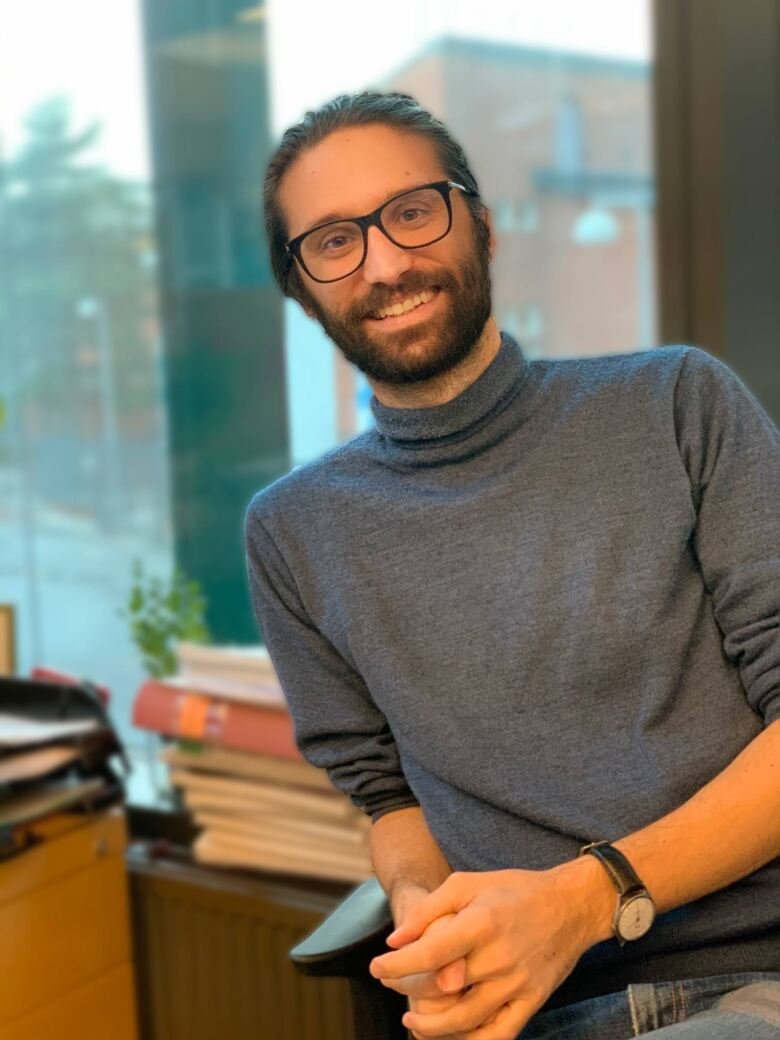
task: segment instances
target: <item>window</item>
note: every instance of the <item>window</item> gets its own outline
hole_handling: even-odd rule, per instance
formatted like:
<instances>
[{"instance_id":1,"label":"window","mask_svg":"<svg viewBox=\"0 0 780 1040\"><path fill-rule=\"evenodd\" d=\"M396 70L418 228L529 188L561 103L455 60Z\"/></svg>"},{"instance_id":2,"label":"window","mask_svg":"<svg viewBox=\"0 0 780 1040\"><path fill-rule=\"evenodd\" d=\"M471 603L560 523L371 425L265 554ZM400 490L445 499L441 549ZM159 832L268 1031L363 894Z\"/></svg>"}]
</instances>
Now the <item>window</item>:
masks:
<instances>
[{"instance_id":1,"label":"window","mask_svg":"<svg viewBox=\"0 0 780 1040\"><path fill-rule=\"evenodd\" d=\"M368 86L409 91L446 123L464 146L495 220L499 244L493 275L495 312L533 357L643 349L655 344L650 50L647 0L564 0L438 4L417 0L392 7L402 32L385 34L377 47L375 6L351 0L315 5L306 0L264 3L133 0L16 3L0 14L0 489L0 601L16 604L20 671L44 664L110 685L120 729L131 744L130 704L144 673L120 610L127 597L134 559L142 559L149 575L169 576L175 561L205 591L212 634L223 643L257 641L245 583L241 521L252 492L370 424L370 388L295 304L282 299L272 280L262 228L259 185L281 129L335 94ZM338 42L338 61L321 59Z\"/></svg>"}]
</instances>

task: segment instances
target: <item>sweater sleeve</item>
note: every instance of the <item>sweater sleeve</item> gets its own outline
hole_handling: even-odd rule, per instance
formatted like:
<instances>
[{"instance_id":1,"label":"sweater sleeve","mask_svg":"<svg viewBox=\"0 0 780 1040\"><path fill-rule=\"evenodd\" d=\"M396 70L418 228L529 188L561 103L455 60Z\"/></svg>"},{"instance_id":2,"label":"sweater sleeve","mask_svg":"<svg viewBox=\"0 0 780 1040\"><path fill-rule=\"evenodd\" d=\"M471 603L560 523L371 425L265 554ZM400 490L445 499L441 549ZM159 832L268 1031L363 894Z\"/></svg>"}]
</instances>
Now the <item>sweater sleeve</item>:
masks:
<instances>
[{"instance_id":1,"label":"sweater sleeve","mask_svg":"<svg viewBox=\"0 0 780 1040\"><path fill-rule=\"evenodd\" d=\"M724 653L737 666L750 706L769 723L780 717L780 431L750 391L725 364L697 347L687 349L675 389L675 425L679 452L688 473L696 516L693 544L723 640Z\"/></svg>"},{"instance_id":2,"label":"sweater sleeve","mask_svg":"<svg viewBox=\"0 0 780 1040\"><path fill-rule=\"evenodd\" d=\"M246 563L252 606L291 711L297 744L303 756L314 766L326 769L332 784L375 821L387 812L419 804L403 774L395 741L385 716L375 704L362 678L313 624L304 607L291 572L260 518L254 512L250 503L245 522Z\"/></svg>"}]
</instances>

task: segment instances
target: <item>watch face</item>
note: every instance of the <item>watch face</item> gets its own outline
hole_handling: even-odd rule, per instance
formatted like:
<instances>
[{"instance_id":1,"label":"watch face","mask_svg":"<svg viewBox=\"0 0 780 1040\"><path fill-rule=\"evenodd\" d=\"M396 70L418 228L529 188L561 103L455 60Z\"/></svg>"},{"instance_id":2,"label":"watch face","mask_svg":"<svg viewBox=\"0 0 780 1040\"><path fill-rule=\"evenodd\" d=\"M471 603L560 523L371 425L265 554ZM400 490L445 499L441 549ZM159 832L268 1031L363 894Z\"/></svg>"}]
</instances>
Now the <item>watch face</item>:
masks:
<instances>
[{"instance_id":1,"label":"watch face","mask_svg":"<svg viewBox=\"0 0 780 1040\"><path fill-rule=\"evenodd\" d=\"M619 935L626 941L638 939L648 932L655 917L655 907L648 895L637 895L626 902L619 912L616 924Z\"/></svg>"}]
</instances>

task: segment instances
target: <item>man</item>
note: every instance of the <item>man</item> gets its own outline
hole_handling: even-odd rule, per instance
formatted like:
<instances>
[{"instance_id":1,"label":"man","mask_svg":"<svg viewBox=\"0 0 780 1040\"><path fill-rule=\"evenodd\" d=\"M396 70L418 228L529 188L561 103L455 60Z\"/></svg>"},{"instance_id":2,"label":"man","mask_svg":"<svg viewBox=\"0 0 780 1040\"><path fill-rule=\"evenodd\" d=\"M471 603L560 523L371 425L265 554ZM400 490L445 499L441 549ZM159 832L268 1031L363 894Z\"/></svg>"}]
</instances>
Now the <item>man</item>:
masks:
<instances>
[{"instance_id":1,"label":"man","mask_svg":"<svg viewBox=\"0 0 780 1040\"><path fill-rule=\"evenodd\" d=\"M274 272L283 291L300 303L371 383L376 427L257 493L245 517L248 575L256 613L289 702L301 752L372 817L372 857L398 927L371 971L411 1000L404 1021L414 1036L501 1040L517 1036L626 1037L652 1030L688 1037L776 1037L780 1016L780 435L759 404L727 367L698 348L681 347L601 358L529 361L491 317L489 265L494 249L492 225L462 151L443 126L406 94L341 96L286 132L265 176L264 204Z\"/></svg>"}]
</instances>

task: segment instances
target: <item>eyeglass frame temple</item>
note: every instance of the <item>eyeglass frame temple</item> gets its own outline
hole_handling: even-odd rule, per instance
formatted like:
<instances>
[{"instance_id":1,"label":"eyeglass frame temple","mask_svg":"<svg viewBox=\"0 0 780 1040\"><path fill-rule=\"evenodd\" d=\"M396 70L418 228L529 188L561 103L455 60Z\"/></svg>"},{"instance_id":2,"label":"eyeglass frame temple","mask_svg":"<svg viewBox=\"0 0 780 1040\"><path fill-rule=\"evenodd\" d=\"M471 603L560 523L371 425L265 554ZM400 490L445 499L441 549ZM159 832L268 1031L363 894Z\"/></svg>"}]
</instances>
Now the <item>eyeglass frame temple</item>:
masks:
<instances>
[{"instance_id":1,"label":"eyeglass frame temple","mask_svg":"<svg viewBox=\"0 0 780 1040\"><path fill-rule=\"evenodd\" d=\"M359 217L336 219L317 226L288 241L284 247L285 251L296 259L309 277L321 284L328 284L354 274L365 263L368 243L367 234L369 227L376 226L389 240L393 241L379 220L379 215L386 206L407 194L431 188L436 189L441 195L447 207L448 213L448 228L442 235L428 243L417 246L405 246L392 242L400 248L409 249L423 248L434 243L447 235L452 228L452 212L450 196L452 188L457 188L467 195L478 198L477 192L451 180L443 180L421 185L401 192L387 200L369 214ZM303 239L312 233L328 226L346 222L357 223L363 235L363 253L360 261L352 272L335 279L321 280L310 274L300 254L300 245Z\"/></svg>"}]
</instances>

